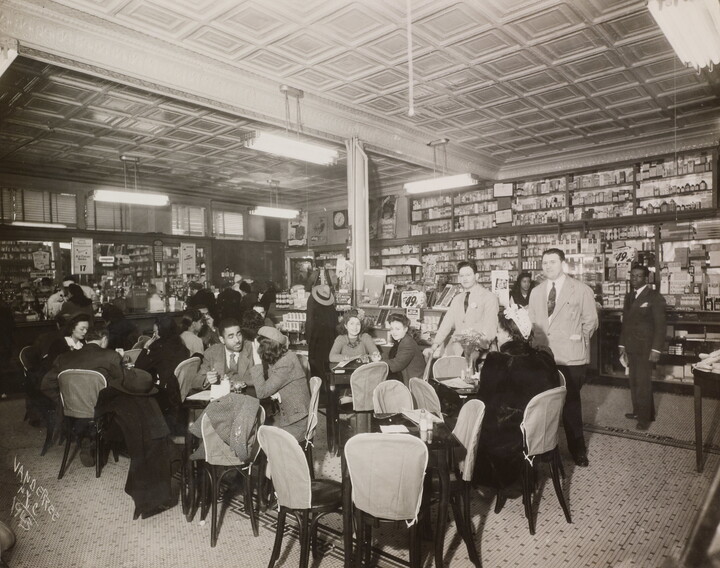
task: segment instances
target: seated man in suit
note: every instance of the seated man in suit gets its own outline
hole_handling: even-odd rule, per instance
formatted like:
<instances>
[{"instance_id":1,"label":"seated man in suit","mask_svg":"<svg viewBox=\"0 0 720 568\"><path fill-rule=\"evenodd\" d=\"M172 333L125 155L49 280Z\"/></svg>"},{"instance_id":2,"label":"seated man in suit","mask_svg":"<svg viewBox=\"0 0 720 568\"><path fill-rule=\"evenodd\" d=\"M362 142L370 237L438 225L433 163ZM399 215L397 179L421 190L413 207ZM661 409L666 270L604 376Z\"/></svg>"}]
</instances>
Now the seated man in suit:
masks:
<instances>
[{"instance_id":1,"label":"seated man in suit","mask_svg":"<svg viewBox=\"0 0 720 568\"><path fill-rule=\"evenodd\" d=\"M220 343L212 346L205 350L202 364L193 382L193 386L197 388L207 388L208 385L218 383L226 374L231 383L246 383L250 381L250 370L253 366L252 343L243 336L238 320L231 318L226 318L219 323L218 328Z\"/></svg>"},{"instance_id":2,"label":"seated man in suit","mask_svg":"<svg viewBox=\"0 0 720 568\"><path fill-rule=\"evenodd\" d=\"M51 368L44 376L41 383L41 392L55 403L57 410L56 415L60 420L63 415L58 380L58 376L63 370L75 369L90 370L100 372L106 380L109 387L124 382L124 369L121 356L116 351L107 349L108 341L108 330L96 327L89 329L85 336L86 343L80 350L71 350L59 355ZM91 440L84 438L82 442L80 455L82 464L90 468L95 465L95 454ZM56 426L56 432L60 430Z\"/></svg>"}]
</instances>

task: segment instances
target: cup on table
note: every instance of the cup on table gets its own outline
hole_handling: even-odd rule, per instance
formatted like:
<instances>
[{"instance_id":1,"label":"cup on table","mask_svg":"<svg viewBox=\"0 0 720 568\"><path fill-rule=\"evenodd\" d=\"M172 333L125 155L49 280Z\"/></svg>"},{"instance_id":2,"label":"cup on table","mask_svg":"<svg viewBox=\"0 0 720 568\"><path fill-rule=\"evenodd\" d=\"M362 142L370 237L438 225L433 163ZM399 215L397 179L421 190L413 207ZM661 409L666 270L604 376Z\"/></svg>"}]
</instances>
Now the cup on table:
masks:
<instances>
[{"instance_id":1,"label":"cup on table","mask_svg":"<svg viewBox=\"0 0 720 568\"><path fill-rule=\"evenodd\" d=\"M209 384L216 384L219 382L218 373L215 369L208 371L206 376Z\"/></svg>"}]
</instances>

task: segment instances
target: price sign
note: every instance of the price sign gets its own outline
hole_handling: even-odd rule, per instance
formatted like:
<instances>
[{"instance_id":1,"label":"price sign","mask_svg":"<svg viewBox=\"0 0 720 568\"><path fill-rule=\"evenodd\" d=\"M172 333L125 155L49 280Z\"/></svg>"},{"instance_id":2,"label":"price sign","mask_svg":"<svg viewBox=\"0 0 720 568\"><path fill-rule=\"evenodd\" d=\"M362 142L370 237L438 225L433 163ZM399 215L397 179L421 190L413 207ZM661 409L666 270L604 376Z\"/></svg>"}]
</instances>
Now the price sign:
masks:
<instances>
[{"instance_id":1,"label":"price sign","mask_svg":"<svg viewBox=\"0 0 720 568\"><path fill-rule=\"evenodd\" d=\"M72 238L72 274L94 274L93 249L93 240L86 238Z\"/></svg>"},{"instance_id":2,"label":"price sign","mask_svg":"<svg viewBox=\"0 0 720 568\"><path fill-rule=\"evenodd\" d=\"M636 248L629 246L624 246L614 250L613 253L616 263L626 263L631 262L634 260L636 253Z\"/></svg>"},{"instance_id":3,"label":"price sign","mask_svg":"<svg viewBox=\"0 0 720 568\"><path fill-rule=\"evenodd\" d=\"M420 328L421 312L421 308L406 308L406 315L410 322L410 326L418 329Z\"/></svg>"},{"instance_id":4,"label":"price sign","mask_svg":"<svg viewBox=\"0 0 720 568\"><path fill-rule=\"evenodd\" d=\"M401 308L417 308L426 307L426 296L424 292L420 291L402 291L401 296Z\"/></svg>"}]
</instances>

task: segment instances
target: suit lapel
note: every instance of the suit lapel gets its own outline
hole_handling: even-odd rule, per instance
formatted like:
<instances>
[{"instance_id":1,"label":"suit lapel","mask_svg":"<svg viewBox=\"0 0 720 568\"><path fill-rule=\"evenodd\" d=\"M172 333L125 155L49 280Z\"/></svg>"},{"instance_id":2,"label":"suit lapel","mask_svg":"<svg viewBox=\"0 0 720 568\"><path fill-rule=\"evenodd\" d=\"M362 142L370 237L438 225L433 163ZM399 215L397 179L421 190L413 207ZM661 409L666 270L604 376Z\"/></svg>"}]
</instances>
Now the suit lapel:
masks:
<instances>
[{"instance_id":1,"label":"suit lapel","mask_svg":"<svg viewBox=\"0 0 720 568\"><path fill-rule=\"evenodd\" d=\"M646 286L637 298L634 299L634 303L645 301L647 300L647 296L649 295L649 288Z\"/></svg>"}]
</instances>

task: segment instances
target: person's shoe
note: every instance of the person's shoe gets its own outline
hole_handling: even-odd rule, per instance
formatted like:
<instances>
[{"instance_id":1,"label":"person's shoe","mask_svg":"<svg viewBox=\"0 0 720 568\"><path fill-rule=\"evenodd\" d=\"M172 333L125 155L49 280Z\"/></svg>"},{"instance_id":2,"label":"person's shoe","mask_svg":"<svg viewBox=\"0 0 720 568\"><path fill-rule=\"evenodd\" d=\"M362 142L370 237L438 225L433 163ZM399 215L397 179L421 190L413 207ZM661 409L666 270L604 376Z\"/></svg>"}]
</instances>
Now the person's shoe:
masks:
<instances>
[{"instance_id":1,"label":"person's shoe","mask_svg":"<svg viewBox=\"0 0 720 568\"><path fill-rule=\"evenodd\" d=\"M80 459L82 464L86 467L91 467L95 466L95 450L92 446L91 441L86 438L82 440L80 450Z\"/></svg>"},{"instance_id":2,"label":"person's shoe","mask_svg":"<svg viewBox=\"0 0 720 568\"><path fill-rule=\"evenodd\" d=\"M626 413L624 417L631 420L635 420L639 417L635 414L633 413Z\"/></svg>"},{"instance_id":3,"label":"person's shoe","mask_svg":"<svg viewBox=\"0 0 720 568\"><path fill-rule=\"evenodd\" d=\"M650 426L650 422L642 420L637 423L636 429L642 431L646 431L648 430Z\"/></svg>"},{"instance_id":4,"label":"person's shoe","mask_svg":"<svg viewBox=\"0 0 720 568\"><path fill-rule=\"evenodd\" d=\"M580 467L589 467L589 461L585 450L579 450L572 453L572 456L575 464Z\"/></svg>"}]
</instances>

